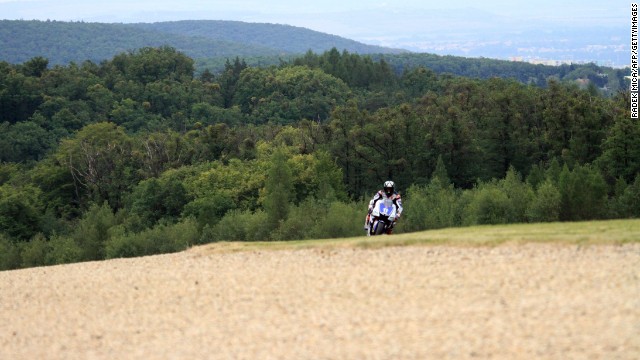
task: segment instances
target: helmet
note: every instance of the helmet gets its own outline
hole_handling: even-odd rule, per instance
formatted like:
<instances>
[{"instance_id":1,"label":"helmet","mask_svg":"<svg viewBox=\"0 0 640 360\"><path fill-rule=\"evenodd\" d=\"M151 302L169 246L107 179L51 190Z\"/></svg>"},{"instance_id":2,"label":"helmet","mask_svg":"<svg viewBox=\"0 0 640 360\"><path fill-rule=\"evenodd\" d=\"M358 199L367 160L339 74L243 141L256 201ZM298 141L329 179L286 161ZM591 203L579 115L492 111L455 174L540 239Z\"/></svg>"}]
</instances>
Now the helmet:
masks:
<instances>
[{"instance_id":1,"label":"helmet","mask_svg":"<svg viewBox=\"0 0 640 360\"><path fill-rule=\"evenodd\" d=\"M385 193L388 197L391 196L394 192L395 185L393 181L386 181L384 184L384 188L383 188Z\"/></svg>"}]
</instances>

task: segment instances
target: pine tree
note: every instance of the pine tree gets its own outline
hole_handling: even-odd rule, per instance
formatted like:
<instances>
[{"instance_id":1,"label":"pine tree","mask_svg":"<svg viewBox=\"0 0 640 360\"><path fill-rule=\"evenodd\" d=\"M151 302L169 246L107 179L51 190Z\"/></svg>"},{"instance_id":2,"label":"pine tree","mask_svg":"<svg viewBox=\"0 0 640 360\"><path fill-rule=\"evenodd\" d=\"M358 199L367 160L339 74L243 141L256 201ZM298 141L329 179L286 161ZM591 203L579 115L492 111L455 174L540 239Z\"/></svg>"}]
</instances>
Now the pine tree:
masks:
<instances>
[{"instance_id":1,"label":"pine tree","mask_svg":"<svg viewBox=\"0 0 640 360\"><path fill-rule=\"evenodd\" d=\"M265 184L265 189L264 208L267 214L268 224L271 229L275 229L279 226L280 222L286 220L289 212L291 199L293 198L293 186L291 170L288 165L286 156L282 149L277 149L272 156L271 164Z\"/></svg>"},{"instance_id":2,"label":"pine tree","mask_svg":"<svg viewBox=\"0 0 640 360\"><path fill-rule=\"evenodd\" d=\"M442 155L438 155L436 166L431 178L432 180L434 179L438 179L441 185L441 186L445 187L449 185L450 184L450 180L445 166L442 157Z\"/></svg>"}]
</instances>

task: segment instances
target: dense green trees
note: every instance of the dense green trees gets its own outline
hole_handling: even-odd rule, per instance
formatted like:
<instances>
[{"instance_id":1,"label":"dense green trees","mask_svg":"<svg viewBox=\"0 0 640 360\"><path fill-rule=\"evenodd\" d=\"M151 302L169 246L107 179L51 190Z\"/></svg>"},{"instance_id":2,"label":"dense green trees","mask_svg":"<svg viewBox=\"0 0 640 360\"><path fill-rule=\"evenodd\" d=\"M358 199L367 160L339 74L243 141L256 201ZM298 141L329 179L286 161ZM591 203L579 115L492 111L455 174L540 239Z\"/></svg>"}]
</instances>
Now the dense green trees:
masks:
<instances>
[{"instance_id":1,"label":"dense green trees","mask_svg":"<svg viewBox=\"0 0 640 360\"><path fill-rule=\"evenodd\" d=\"M370 45L304 28L278 24L250 23L237 21L201 20L146 23L111 23L20 20L0 20L0 41L4 45L0 49L0 58L12 63L21 63L38 56L44 56L54 65L63 65L73 62L79 63L86 60L101 62L129 49L138 49L143 47L168 45L178 48L192 58L224 64L226 58L238 56L259 59L270 64L277 64L283 56L291 57L295 54L300 55L309 50L320 52L336 47L363 54L368 53L391 53L403 51Z\"/></svg>"},{"instance_id":2,"label":"dense green trees","mask_svg":"<svg viewBox=\"0 0 640 360\"><path fill-rule=\"evenodd\" d=\"M628 93L608 98L552 79L545 88L497 78L484 80L438 75L430 69L418 68L395 75L387 63L333 50L319 56L310 52L299 60L267 68L251 68L239 59L228 61L223 72L194 78L193 61L173 48L143 48L119 55L110 61L48 68L46 59L36 58L22 65L0 64L0 265L2 269L176 251L198 243L227 240L269 240L351 236L360 235L368 199L386 179L393 178L402 193L407 208L397 230L408 231L463 225L547 221L565 221L640 216L640 170L639 125L629 117Z\"/></svg>"},{"instance_id":3,"label":"dense green trees","mask_svg":"<svg viewBox=\"0 0 640 360\"><path fill-rule=\"evenodd\" d=\"M290 206L292 201L293 187L291 176L291 171L287 163L285 155L280 149L277 149L272 156L271 166L268 171L265 183L264 191L263 204L264 209L267 215L267 221L264 225L270 229L275 229L279 226L280 222L285 220L288 216Z\"/></svg>"},{"instance_id":4,"label":"dense green trees","mask_svg":"<svg viewBox=\"0 0 640 360\"><path fill-rule=\"evenodd\" d=\"M303 67L287 67L280 69L271 68L269 69L249 68L242 71L238 80L233 100L252 121L259 124L270 122L285 124L291 123L291 119L303 119L326 120L334 107L343 103L345 99L349 97L349 88L341 81L319 70L313 70Z\"/></svg>"}]
</instances>

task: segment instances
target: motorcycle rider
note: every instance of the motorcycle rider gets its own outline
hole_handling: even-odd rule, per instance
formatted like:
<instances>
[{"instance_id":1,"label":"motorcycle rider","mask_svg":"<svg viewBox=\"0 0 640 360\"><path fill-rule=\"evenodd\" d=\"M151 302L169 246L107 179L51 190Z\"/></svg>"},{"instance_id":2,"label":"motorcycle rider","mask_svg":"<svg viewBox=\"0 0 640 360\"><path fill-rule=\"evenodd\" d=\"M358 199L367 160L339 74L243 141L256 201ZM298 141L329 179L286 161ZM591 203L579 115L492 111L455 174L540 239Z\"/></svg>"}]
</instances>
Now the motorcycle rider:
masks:
<instances>
[{"instance_id":1,"label":"motorcycle rider","mask_svg":"<svg viewBox=\"0 0 640 360\"><path fill-rule=\"evenodd\" d=\"M383 189L378 191L370 201L368 208L364 229L369 231L370 217L375 205L379 201L383 201L387 199L391 200L396 206L396 217L391 225L387 230L386 233L390 235L391 234L396 223L400 217L403 210L402 204L401 197L395 190L395 183L390 180L384 183Z\"/></svg>"}]
</instances>

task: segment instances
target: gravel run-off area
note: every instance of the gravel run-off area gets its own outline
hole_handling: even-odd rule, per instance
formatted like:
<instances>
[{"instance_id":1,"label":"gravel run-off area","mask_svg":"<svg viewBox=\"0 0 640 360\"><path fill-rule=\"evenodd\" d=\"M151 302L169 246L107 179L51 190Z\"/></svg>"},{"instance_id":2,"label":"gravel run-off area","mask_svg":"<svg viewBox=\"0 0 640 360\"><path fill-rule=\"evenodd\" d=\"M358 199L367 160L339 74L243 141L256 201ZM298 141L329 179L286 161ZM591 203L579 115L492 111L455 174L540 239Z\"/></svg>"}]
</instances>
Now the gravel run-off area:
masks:
<instances>
[{"instance_id":1,"label":"gravel run-off area","mask_svg":"<svg viewBox=\"0 0 640 360\"><path fill-rule=\"evenodd\" d=\"M640 244L606 245L513 244L490 247L417 246L358 249L347 248L263 251L218 252L196 248L174 254L0 272L0 359L445 359L495 358L504 359L640 359Z\"/></svg>"}]
</instances>

